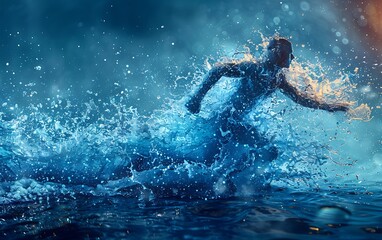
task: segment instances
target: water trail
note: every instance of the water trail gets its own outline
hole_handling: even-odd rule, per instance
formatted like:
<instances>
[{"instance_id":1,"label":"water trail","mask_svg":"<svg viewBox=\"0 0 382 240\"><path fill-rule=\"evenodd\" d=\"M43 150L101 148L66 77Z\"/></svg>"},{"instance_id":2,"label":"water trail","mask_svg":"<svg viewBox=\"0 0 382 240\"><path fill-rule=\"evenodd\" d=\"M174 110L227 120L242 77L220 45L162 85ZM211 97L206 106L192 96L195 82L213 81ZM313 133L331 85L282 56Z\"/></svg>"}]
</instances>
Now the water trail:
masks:
<instances>
[{"instance_id":1,"label":"water trail","mask_svg":"<svg viewBox=\"0 0 382 240\"><path fill-rule=\"evenodd\" d=\"M120 194L136 197L149 196L197 198L217 198L235 195L252 195L271 185L316 187L325 175L321 168L330 156L330 150L325 142L327 137L325 127L319 128L320 119L325 118L326 112L314 113L297 109L278 93L263 102L249 114L245 120L248 124L256 128L278 148L279 154L278 158L271 162L266 158L266 148L255 149L246 144L232 141L223 144L216 159L207 159L210 144L216 143L216 115L221 112L229 96L236 90L238 82L234 79L225 79L209 92L204 100L204 107L199 115L191 115L184 106L188 96L167 99L166 104L148 116L140 116L137 110L126 104L129 97L127 89L105 101L100 100L94 95L86 104L77 104L58 96L43 103L33 104L26 108L15 111L11 114L5 110L0 113L0 160L0 196L2 202L28 200L38 195L51 195L55 188L60 194L83 192L94 194ZM285 72L288 80L315 100L350 105L355 102L350 100L354 86L351 82L351 75L342 74L339 78L329 82L321 66L310 64L305 65L295 62L289 71ZM369 109L365 104L349 112L353 119L359 118L366 120L371 117ZM194 91L203 74L195 74L189 88L190 92ZM244 55L244 60L259 61L247 51ZM300 120L308 121L306 125L301 126ZM309 124L316 125L310 129Z\"/></svg>"}]
</instances>

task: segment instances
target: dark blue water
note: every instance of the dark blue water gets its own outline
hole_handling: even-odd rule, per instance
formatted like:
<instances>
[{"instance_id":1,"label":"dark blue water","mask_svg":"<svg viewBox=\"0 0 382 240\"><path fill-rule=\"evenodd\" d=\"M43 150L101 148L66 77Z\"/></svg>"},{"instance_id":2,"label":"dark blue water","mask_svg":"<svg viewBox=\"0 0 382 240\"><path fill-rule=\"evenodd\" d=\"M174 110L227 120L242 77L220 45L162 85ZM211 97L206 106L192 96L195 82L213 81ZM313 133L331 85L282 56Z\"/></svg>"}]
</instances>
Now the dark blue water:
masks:
<instances>
[{"instance_id":1,"label":"dark blue water","mask_svg":"<svg viewBox=\"0 0 382 240\"><path fill-rule=\"evenodd\" d=\"M258 195L247 198L231 198L219 200L205 200L159 199L150 201L120 196L111 197L86 195L66 196L54 196L41 198L38 202L32 202L2 205L0 216L0 227L3 239L307 239L379 239L382 233L381 226L381 207L380 192L374 192L354 186L347 186L328 190L303 192L292 191L285 189L272 189L265 191Z\"/></svg>"},{"instance_id":2,"label":"dark blue water","mask_svg":"<svg viewBox=\"0 0 382 240\"><path fill-rule=\"evenodd\" d=\"M87 0L77 3L66 1L0 1L0 239L335 239L380 239L382 232L381 168L382 164L382 126L380 89L381 61L380 3L376 0L364 1L236 1L155 1L140 2L115 0L96 3ZM354 111L346 114L307 109L294 103L279 91L260 102L242 122L253 127L269 140L270 145L261 147L230 139L219 143L217 118L238 86L238 79L223 78L205 97L200 114L195 115L188 112L184 105L198 88L211 65L219 61L247 59L259 61L268 37L275 35L287 36L292 42L296 58L285 76L301 90L308 91L319 100L354 101ZM270 146L278 149L278 157L272 161L269 156ZM218 141L220 148L214 158L207 157Z\"/></svg>"}]
</instances>

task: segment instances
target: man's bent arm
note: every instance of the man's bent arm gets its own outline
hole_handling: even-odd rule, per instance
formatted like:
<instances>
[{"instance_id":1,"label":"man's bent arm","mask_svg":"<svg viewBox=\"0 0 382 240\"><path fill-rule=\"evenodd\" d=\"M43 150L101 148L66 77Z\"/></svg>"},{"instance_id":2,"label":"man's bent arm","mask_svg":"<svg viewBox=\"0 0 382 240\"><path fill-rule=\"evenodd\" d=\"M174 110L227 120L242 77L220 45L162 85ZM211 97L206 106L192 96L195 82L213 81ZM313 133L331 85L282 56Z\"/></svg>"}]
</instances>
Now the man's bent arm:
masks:
<instances>
[{"instance_id":1,"label":"man's bent arm","mask_svg":"<svg viewBox=\"0 0 382 240\"><path fill-rule=\"evenodd\" d=\"M330 112L341 111L347 111L351 105L351 104L346 102L342 103L333 103L331 104L319 101L311 98L304 92L299 91L298 89L286 81L285 77L281 82L280 87L281 91L295 102L305 107L316 109L320 109L325 110Z\"/></svg>"},{"instance_id":2,"label":"man's bent arm","mask_svg":"<svg viewBox=\"0 0 382 240\"><path fill-rule=\"evenodd\" d=\"M208 72L203 81L200 89L196 93L186 104L186 106L191 113L198 113L200 110L200 105L202 100L207 93L219 80L222 76L235 78L239 77L243 77L247 75L251 71L253 71L254 63L252 62L244 62L240 63L226 63L220 64L214 67Z\"/></svg>"}]
</instances>

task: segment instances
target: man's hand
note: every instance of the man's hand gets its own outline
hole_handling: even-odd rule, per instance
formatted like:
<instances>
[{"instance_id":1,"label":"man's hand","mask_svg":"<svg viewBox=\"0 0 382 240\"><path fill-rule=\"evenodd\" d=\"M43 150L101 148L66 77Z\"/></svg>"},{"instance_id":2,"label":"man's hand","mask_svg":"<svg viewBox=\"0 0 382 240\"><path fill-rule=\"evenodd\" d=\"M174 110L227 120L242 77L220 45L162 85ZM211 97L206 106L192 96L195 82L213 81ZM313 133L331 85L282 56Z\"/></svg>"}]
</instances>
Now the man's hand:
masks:
<instances>
[{"instance_id":1,"label":"man's hand","mask_svg":"<svg viewBox=\"0 0 382 240\"><path fill-rule=\"evenodd\" d=\"M185 105L186 107L191 113L196 114L200 112L201 104L199 100L194 97L192 97Z\"/></svg>"}]
</instances>

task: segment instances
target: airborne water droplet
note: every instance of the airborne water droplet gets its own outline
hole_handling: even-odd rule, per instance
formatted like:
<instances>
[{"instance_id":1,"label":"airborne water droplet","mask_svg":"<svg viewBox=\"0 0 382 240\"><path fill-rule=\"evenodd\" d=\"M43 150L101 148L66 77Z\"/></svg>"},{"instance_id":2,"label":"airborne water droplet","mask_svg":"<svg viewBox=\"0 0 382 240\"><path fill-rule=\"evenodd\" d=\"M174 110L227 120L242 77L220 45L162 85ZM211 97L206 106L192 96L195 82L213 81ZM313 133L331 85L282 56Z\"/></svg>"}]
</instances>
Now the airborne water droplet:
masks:
<instances>
[{"instance_id":1,"label":"airborne water droplet","mask_svg":"<svg viewBox=\"0 0 382 240\"><path fill-rule=\"evenodd\" d=\"M279 17L275 17L274 16L273 21L275 25L279 25L281 21Z\"/></svg>"}]
</instances>

